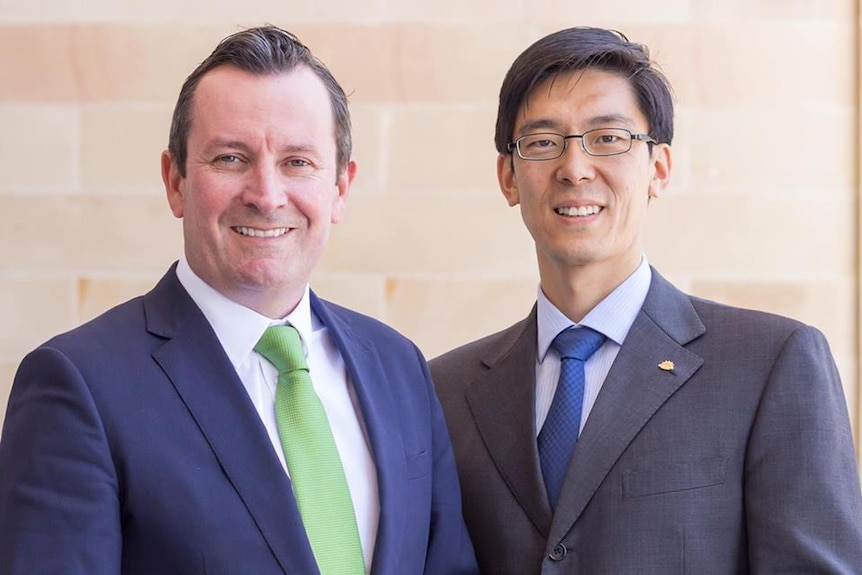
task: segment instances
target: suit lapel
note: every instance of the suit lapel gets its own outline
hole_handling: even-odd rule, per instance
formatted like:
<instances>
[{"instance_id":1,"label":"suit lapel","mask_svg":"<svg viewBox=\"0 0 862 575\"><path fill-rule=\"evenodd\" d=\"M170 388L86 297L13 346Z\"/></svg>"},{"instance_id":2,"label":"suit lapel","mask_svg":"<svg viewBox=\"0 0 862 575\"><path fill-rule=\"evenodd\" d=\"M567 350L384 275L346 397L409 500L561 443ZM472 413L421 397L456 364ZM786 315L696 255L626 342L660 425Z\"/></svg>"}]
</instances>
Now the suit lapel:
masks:
<instances>
[{"instance_id":1,"label":"suit lapel","mask_svg":"<svg viewBox=\"0 0 862 575\"><path fill-rule=\"evenodd\" d=\"M331 306L311 293L312 310L327 327L343 358L352 384L360 404L362 416L376 468L380 508L380 515L372 565L372 573L396 573L398 569L398 560L404 532L405 509L409 506L407 470L404 447L400 434L394 431L399 429L399 417L384 368L375 345L369 339L360 337L351 329L348 318L339 312L337 306Z\"/></svg>"},{"instance_id":2,"label":"suit lapel","mask_svg":"<svg viewBox=\"0 0 862 575\"><path fill-rule=\"evenodd\" d=\"M633 324L603 385L578 441L554 516L549 543L553 545L564 537L571 528L620 456L653 415L702 365L703 359L682 347L704 333L705 329L687 296L677 290L653 270L653 280L644 305ZM673 362L673 370L662 369L657 366L666 361Z\"/></svg>"},{"instance_id":3,"label":"suit lapel","mask_svg":"<svg viewBox=\"0 0 862 575\"><path fill-rule=\"evenodd\" d=\"M535 437L535 369L537 345L536 311L535 307L529 317L509 330L509 340L502 341L497 355L482 359L489 369L470 384L466 392L466 397L477 426L491 457L509 488L527 515L542 535L547 537L551 522L551 512L544 490Z\"/></svg>"},{"instance_id":4,"label":"suit lapel","mask_svg":"<svg viewBox=\"0 0 862 575\"><path fill-rule=\"evenodd\" d=\"M285 573L314 573L315 563L309 545L298 543L307 541L290 482L271 446L268 436L245 389L206 319L182 287L172 269L145 299L144 304L149 332L168 340L152 354L173 385L211 447L225 474L240 496Z\"/></svg>"}]
</instances>

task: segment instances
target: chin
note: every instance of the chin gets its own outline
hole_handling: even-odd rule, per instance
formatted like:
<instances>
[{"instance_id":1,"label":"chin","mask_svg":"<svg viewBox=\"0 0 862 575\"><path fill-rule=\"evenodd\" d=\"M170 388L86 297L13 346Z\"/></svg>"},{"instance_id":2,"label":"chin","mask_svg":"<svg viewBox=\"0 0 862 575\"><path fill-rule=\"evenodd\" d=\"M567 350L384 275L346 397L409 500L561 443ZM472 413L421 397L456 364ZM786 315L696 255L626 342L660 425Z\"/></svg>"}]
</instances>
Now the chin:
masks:
<instances>
[{"instance_id":1,"label":"chin","mask_svg":"<svg viewBox=\"0 0 862 575\"><path fill-rule=\"evenodd\" d=\"M282 268L274 269L273 266L266 266L257 264L235 269L233 275L235 284L245 289L251 289L256 290L272 288L282 282L284 277L289 276Z\"/></svg>"},{"instance_id":2,"label":"chin","mask_svg":"<svg viewBox=\"0 0 862 575\"><path fill-rule=\"evenodd\" d=\"M571 266L582 266L594 263L602 259L602 255L599 250L591 249L581 245L576 249L564 249L557 252L554 259L564 265Z\"/></svg>"}]
</instances>

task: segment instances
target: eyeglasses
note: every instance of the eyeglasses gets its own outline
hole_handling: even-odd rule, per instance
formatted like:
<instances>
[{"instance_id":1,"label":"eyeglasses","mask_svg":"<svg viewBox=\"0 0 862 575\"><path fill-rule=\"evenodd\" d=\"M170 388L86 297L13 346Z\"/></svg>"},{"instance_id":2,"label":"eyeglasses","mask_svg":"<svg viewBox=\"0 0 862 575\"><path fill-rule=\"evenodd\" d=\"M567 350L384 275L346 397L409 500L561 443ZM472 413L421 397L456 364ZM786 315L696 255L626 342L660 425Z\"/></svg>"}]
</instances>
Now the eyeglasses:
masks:
<instances>
[{"instance_id":1,"label":"eyeglasses","mask_svg":"<svg viewBox=\"0 0 862 575\"><path fill-rule=\"evenodd\" d=\"M652 137L646 134L635 134L625 128L601 128L586 131L582 134L564 135L550 132L536 133L520 137L514 142L507 144L507 149L510 154L516 149L518 154L521 159L535 161L551 160L561 157L567 148L569 138L578 138L585 153L592 156L611 156L626 153L631 149L633 140L639 140L654 144L658 143Z\"/></svg>"}]
</instances>

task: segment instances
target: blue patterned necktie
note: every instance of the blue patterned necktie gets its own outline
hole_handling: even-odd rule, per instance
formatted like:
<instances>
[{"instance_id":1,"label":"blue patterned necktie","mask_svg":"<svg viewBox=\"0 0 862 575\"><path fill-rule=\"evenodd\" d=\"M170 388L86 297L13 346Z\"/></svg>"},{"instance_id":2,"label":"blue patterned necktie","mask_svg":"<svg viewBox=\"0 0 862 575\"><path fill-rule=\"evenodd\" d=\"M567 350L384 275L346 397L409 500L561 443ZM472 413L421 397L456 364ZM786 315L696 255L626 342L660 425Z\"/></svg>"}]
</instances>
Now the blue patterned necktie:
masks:
<instances>
[{"instance_id":1,"label":"blue patterned necktie","mask_svg":"<svg viewBox=\"0 0 862 575\"><path fill-rule=\"evenodd\" d=\"M561 366L558 384L550 409L538 437L538 448L542 472L550 505L553 510L556 505L579 434L585 383L584 365L587 359L600 348L605 339L604 335L585 327L571 327L558 334L551 344L559 353L561 360Z\"/></svg>"}]
</instances>

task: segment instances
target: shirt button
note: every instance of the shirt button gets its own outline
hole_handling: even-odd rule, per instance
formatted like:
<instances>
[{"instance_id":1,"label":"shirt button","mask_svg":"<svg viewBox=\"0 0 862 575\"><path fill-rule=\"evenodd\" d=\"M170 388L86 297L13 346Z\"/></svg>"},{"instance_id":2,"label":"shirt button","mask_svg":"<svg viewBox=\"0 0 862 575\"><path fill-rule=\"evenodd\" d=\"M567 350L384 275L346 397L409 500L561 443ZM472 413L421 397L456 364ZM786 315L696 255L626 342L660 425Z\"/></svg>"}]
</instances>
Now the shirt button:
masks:
<instances>
[{"instance_id":1,"label":"shirt button","mask_svg":"<svg viewBox=\"0 0 862 575\"><path fill-rule=\"evenodd\" d=\"M561 561L565 557L567 553L567 549L564 544L560 543L554 547L552 551L548 557L553 561Z\"/></svg>"}]
</instances>

